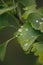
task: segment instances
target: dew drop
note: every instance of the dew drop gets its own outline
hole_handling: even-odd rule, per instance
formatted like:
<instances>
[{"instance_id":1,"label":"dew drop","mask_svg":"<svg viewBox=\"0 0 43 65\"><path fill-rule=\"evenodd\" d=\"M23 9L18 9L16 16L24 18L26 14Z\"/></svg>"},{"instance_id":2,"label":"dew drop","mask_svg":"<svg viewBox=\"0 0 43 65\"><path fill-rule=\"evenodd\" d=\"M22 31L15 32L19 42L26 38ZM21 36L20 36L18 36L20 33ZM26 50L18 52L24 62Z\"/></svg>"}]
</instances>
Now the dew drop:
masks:
<instances>
[{"instance_id":1,"label":"dew drop","mask_svg":"<svg viewBox=\"0 0 43 65\"><path fill-rule=\"evenodd\" d=\"M18 37L18 35L15 36Z\"/></svg>"},{"instance_id":2,"label":"dew drop","mask_svg":"<svg viewBox=\"0 0 43 65\"><path fill-rule=\"evenodd\" d=\"M22 29L17 30L20 32L22 32Z\"/></svg>"},{"instance_id":3,"label":"dew drop","mask_svg":"<svg viewBox=\"0 0 43 65\"><path fill-rule=\"evenodd\" d=\"M43 18L40 19L43 20Z\"/></svg>"},{"instance_id":4,"label":"dew drop","mask_svg":"<svg viewBox=\"0 0 43 65\"><path fill-rule=\"evenodd\" d=\"M24 47L25 45L25 47L28 46L28 43L25 43Z\"/></svg>"},{"instance_id":5,"label":"dew drop","mask_svg":"<svg viewBox=\"0 0 43 65\"><path fill-rule=\"evenodd\" d=\"M36 20L37 23L40 21Z\"/></svg>"},{"instance_id":6,"label":"dew drop","mask_svg":"<svg viewBox=\"0 0 43 65\"><path fill-rule=\"evenodd\" d=\"M26 28L25 31L28 31L28 28Z\"/></svg>"},{"instance_id":7,"label":"dew drop","mask_svg":"<svg viewBox=\"0 0 43 65\"><path fill-rule=\"evenodd\" d=\"M22 36L24 34L21 33L20 35Z\"/></svg>"},{"instance_id":8,"label":"dew drop","mask_svg":"<svg viewBox=\"0 0 43 65\"><path fill-rule=\"evenodd\" d=\"M23 26L20 27L23 28Z\"/></svg>"},{"instance_id":9,"label":"dew drop","mask_svg":"<svg viewBox=\"0 0 43 65\"><path fill-rule=\"evenodd\" d=\"M43 22L40 22L40 26L42 23Z\"/></svg>"}]
</instances>

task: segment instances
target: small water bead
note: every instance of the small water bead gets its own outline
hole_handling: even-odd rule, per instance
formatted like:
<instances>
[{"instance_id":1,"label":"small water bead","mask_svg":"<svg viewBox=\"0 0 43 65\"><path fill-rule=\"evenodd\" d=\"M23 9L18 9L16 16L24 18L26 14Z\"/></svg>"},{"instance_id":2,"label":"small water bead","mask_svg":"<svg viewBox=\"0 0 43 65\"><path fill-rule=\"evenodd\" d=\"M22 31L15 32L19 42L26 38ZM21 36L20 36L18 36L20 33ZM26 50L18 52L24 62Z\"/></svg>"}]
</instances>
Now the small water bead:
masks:
<instances>
[{"instance_id":1,"label":"small water bead","mask_svg":"<svg viewBox=\"0 0 43 65\"><path fill-rule=\"evenodd\" d=\"M22 32L22 29L17 30L20 32Z\"/></svg>"},{"instance_id":2,"label":"small water bead","mask_svg":"<svg viewBox=\"0 0 43 65\"><path fill-rule=\"evenodd\" d=\"M21 33L20 35L22 36L24 34Z\"/></svg>"},{"instance_id":3,"label":"small water bead","mask_svg":"<svg viewBox=\"0 0 43 65\"><path fill-rule=\"evenodd\" d=\"M20 27L23 28L23 26Z\"/></svg>"},{"instance_id":4,"label":"small water bead","mask_svg":"<svg viewBox=\"0 0 43 65\"><path fill-rule=\"evenodd\" d=\"M42 23L43 22L40 22L40 26Z\"/></svg>"},{"instance_id":5,"label":"small water bead","mask_svg":"<svg viewBox=\"0 0 43 65\"><path fill-rule=\"evenodd\" d=\"M40 21L36 20L37 23Z\"/></svg>"},{"instance_id":6,"label":"small water bead","mask_svg":"<svg viewBox=\"0 0 43 65\"><path fill-rule=\"evenodd\" d=\"M18 35L15 36L18 37Z\"/></svg>"},{"instance_id":7,"label":"small water bead","mask_svg":"<svg viewBox=\"0 0 43 65\"><path fill-rule=\"evenodd\" d=\"M28 28L26 28L25 31L28 31Z\"/></svg>"},{"instance_id":8,"label":"small water bead","mask_svg":"<svg viewBox=\"0 0 43 65\"><path fill-rule=\"evenodd\" d=\"M43 18L40 19L43 20Z\"/></svg>"},{"instance_id":9,"label":"small water bead","mask_svg":"<svg viewBox=\"0 0 43 65\"><path fill-rule=\"evenodd\" d=\"M28 46L28 43L25 43L24 47L25 45L25 47Z\"/></svg>"}]
</instances>

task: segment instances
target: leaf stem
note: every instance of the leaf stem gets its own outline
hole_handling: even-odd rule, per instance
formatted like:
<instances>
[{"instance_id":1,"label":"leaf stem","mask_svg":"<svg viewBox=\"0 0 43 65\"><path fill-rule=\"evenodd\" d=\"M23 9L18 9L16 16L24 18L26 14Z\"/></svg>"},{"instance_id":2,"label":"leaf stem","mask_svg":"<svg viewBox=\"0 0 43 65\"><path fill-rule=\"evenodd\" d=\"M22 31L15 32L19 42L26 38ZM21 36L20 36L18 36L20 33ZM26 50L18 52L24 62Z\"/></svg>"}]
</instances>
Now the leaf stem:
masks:
<instances>
[{"instance_id":1,"label":"leaf stem","mask_svg":"<svg viewBox=\"0 0 43 65\"><path fill-rule=\"evenodd\" d=\"M6 41L6 45L7 47L8 43L14 39L15 39L15 36Z\"/></svg>"}]
</instances>

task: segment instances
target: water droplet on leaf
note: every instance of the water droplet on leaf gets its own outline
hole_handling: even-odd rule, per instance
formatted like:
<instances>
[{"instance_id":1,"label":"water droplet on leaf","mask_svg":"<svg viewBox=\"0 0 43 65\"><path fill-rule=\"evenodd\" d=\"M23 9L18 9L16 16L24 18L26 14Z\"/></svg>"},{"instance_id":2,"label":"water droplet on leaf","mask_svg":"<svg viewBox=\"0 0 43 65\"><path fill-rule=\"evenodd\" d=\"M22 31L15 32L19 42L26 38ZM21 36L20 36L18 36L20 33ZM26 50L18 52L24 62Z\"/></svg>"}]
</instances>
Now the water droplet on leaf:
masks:
<instances>
[{"instance_id":1,"label":"water droplet on leaf","mask_svg":"<svg viewBox=\"0 0 43 65\"><path fill-rule=\"evenodd\" d=\"M43 20L43 18L40 19Z\"/></svg>"},{"instance_id":2,"label":"water droplet on leaf","mask_svg":"<svg viewBox=\"0 0 43 65\"><path fill-rule=\"evenodd\" d=\"M28 28L26 28L25 31L28 31Z\"/></svg>"},{"instance_id":3,"label":"water droplet on leaf","mask_svg":"<svg viewBox=\"0 0 43 65\"><path fill-rule=\"evenodd\" d=\"M25 43L24 47L25 45L25 47L28 46L28 43Z\"/></svg>"},{"instance_id":4,"label":"water droplet on leaf","mask_svg":"<svg viewBox=\"0 0 43 65\"><path fill-rule=\"evenodd\" d=\"M40 21L36 20L37 23Z\"/></svg>"},{"instance_id":5,"label":"water droplet on leaf","mask_svg":"<svg viewBox=\"0 0 43 65\"><path fill-rule=\"evenodd\" d=\"M24 34L21 33L20 35L22 36Z\"/></svg>"},{"instance_id":6,"label":"water droplet on leaf","mask_svg":"<svg viewBox=\"0 0 43 65\"><path fill-rule=\"evenodd\" d=\"M22 32L22 29L17 30L20 32Z\"/></svg>"},{"instance_id":7,"label":"water droplet on leaf","mask_svg":"<svg viewBox=\"0 0 43 65\"><path fill-rule=\"evenodd\" d=\"M23 28L23 26L20 27Z\"/></svg>"},{"instance_id":8,"label":"water droplet on leaf","mask_svg":"<svg viewBox=\"0 0 43 65\"><path fill-rule=\"evenodd\" d=\"M40 22L40 26L42 23L43 22Z\"/></svg>"},{"instance_id":9,"label":"water droplet on leaf","mask_svg":"<svg viewBox=\"0 0 43 65\"><path fill-rule=\"evenodd\" d=\"M15 36L18 37L18 35Z\"/></svg>"}]
</instances>

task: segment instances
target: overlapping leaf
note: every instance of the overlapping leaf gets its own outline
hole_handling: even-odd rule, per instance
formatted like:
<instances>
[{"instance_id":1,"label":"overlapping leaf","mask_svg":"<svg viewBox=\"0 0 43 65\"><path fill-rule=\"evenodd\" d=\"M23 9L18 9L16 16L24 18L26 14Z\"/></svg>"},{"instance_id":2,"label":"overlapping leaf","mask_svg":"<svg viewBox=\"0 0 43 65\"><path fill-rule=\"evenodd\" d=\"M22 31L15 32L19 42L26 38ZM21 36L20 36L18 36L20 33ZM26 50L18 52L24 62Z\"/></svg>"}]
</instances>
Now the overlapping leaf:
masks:
<instances>
[{"instance_id":1,"label":"overlapping leaf","mask_svg":"<svg viewBox=\"0 0 43 65\"><path fill-rule=\"evenodd\" d=\"M28 19L34 29L39 30L42 32L43 32L43 16L37 13L33 13L29 15L31 16L28 17Z\"/></svg>"},{"instance_id":2,"label":"overlapping leaf","mask_svg":"<svg viewBox=\"0 0 43 65\"><path fill-rule=\"evenodd\" d=\"M42 7L38 9L37 10L37 11L39 14L43 16L43 7Z\"/></svg>"},{"instance_id":3,"label":"overlapping leaf","mask_svg":"<svg viewBox=\"0 0 43 65\"><path fill-rule=\"evenodd\" d=\"M21 11L19 10L19 14L20 14L20 12L25 11L23 14L21 14L21 18L23 18L23 19L27 19L28 16L31 13L35 12L36 9L36 0L28 0L26 1L26 0L16 0L18 4L19 3L18 5L20 4L20 6L19 7L23 9ZM22 5L24 5L25 7L22 6ZM21 4L23 4L21 5ZM20 6L21 6L21 7Z\"/></svg>"},{"instance_id":4,"label":"overlapping leaf","mask_svg":"<svg viewBox=\"0 0 43 65\"><path fill-rule=\"evenodd\" d=\"M15 18L17 17L12 17L12 15L10 14L6 14L8 13L0 15L0 29L5 28L3 27L11 26L15 28L15 30L19 28L19 24L18 19ZM11 24L11 22L12 22L12 23Z\"/></svg>"},{"instance_id":5,"label":"overlapping leaf","mask_svg":"<svg viewBox=\"0 0 43 65\"><path fill-rule=\"evenodd\" d=\"M29 49L30 47L31 49L31 46L35 40L36 40L39 35L39 33L35 30L33 29L29 23L26 23L22 26L21 27L18 31L17 36L17 38L20 44L24 51L28 51Z\"/></svg>"},{"instance_id":6,"label":"overlapping leaf","mask_svg":"<svg viewBox=\"0 0 43 65\"><path fill-rule=\"evenodd\" d=\"M14 17L13 19L12 15L5 13L7 14L4 14L0 15L0 30L4 28L9 26L14 27L14 30L17 30L19 27L19 23L17 19ZM7 40L7 41L2 43L1 45L0 43L0 60L3 61L5 54L7 45L10 40L11 42L11 39ZM12 22L12 23L11 24L11 22Z\"/></svg>"},{"instance_id":7,"label":"overlapping leaf","mask_svg":"<svg viewBox=\"0 0 43 65\"><path fill-rule=\"evenodd\" d=\"M32 5L23 9L25 10L25 11L22 16L23 19L27 19L30 14L36 12L36 5Z\"/></svg>"},{"instance_id":8,"label":"overlapping leaf","mask_svg":"<svg viewBox=\"0 0 43 65\"><path fill-rule=\"evenodd\" d=\"M21 3L25 6L29 6L35 4L36 0L15 0L20 3Z\"/></svg>"},{"instance_id":9,"label":"overlapping leaf","mask_svg":"<svg viewBox=\"0 0 43 65\"><path fill-rule=\"evenodd\" d=\"M38 56L38 62L42 64L43 64L43 42L39 42L41 43L38 42L34 44L33 43L32 53L33 51L35 55Z\"/></svg>"},{"instance_id":10,"label":"overlapping leaf","mask_svg":"<svg viewBox=\"0 0 43 65\"><path fill-rule=\"evenodd\" d=\"M13 10L14 9L14 5L13 7L11 7L0 9L0 15L9 11Z\"/></svg>"},{"instance_id":11,"label":"overlapping leaf","mask_svg":"<svg viewBox=\"0 0 43 65\"><path fill-rule=\"evenodd\" d=\"M4 43L0 45L0 60L3 61L5 55L7 44L8 43Z\"/></svg>"}]
</instances>

